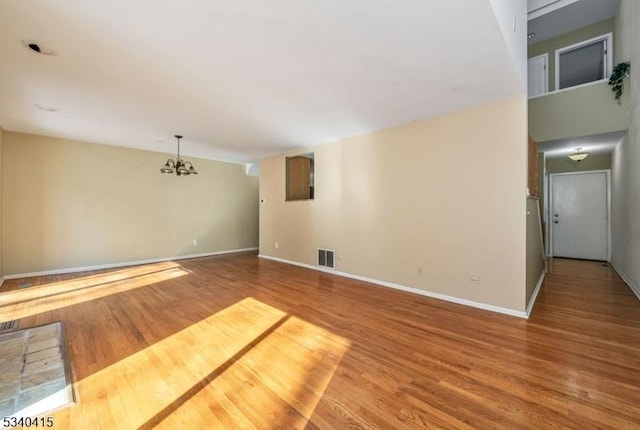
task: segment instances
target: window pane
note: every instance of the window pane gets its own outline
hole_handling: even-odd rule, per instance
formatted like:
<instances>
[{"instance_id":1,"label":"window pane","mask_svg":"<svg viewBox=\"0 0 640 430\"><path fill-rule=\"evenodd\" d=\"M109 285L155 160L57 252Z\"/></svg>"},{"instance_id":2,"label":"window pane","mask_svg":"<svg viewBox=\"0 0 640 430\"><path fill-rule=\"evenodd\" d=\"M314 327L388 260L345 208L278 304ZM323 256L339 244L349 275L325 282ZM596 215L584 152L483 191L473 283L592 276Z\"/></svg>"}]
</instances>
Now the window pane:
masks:
<instances>
[{"instance_id":1,"label":"window pane","mask_svg":"<svg viewBox=\"0 0 640 430\"><path fill-rule=\"evenodd\" d=\"M605 78L604 65L605 47L607 43L603 40L574 49L560 54L559 59L560 73L560 89L604 79Z\"/></svg>"}]
</instances>

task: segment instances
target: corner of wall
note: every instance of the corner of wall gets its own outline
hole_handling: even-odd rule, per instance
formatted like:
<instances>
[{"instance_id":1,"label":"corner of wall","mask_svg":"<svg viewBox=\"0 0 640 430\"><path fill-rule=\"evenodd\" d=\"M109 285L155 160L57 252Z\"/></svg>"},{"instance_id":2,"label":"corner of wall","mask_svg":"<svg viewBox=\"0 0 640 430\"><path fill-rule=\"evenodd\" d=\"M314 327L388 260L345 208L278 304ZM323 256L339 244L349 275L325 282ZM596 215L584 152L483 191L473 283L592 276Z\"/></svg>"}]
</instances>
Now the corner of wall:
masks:
<instances>
[{"instance_id":1,"label":"corner of wall","mask_svg":"<svg viewBox=\"0 0 640 430\"><path fill-rule=\"evenodd\" d=\"M316 194L314 201L284 202L285 171L283 154L261 160L260 195L260 255L314 266L317 247L336 250L336 270L353 275L477 303L523 312L526 307L526 204L527 162L526 98L525 94L468 109L314 147L317 164L315 176ZM484 124L501 121L503 127L487 128Z\"/></svg>"},{"instance_id":2,"label":"corner of wall","mask_svg":"<svg viewBox=\"0 0 640 430\"><path fill-rule=\"evenodd\" d=\"M640 73L633 68L626 87L629 94L630 124L627 134L614 150L611 161L612 179L612 246L611 261L616 270L636 293L640 285L640 267L637 263L640 259L640 236L636 220L640 218L640 199L635 186L640 180ZM640 18L640 4L634 0L622 0L616 22L619 52L616 61L628 60L637 67L640 62L640 53L636 48L640 43L640 32L636 24Z\"/></svg>"},{"instance_id":3,"label":"corner of wall","mask_svg":"<svg viewBox=\"0 0 640 430\"><path fill-rule=\"evenodd\" d=\"M4 277L20 274L119 264L131 262L200 255L256 247L258 240L258 178L246 175L245 165L202 159L196 159L199 175L182 180L172 175L161 175L156 168L166 162L166 155L161 153L6 131L3 138L2 205L2 273ZM26 174L16 160L28 160L32 170ZM182 196L182 203L175 206L175 196ZM59 165L75 167L59 169Z\"/></svg>"},{"instance_id":4,"label":"corner of wall","mask_svg":"<svg viewBox=\"0 0 640 430\"><path fill-rule=\"evenodd\" d=\"M490 0L491 6L502 33L520 79L523 92L525 95L527 91L527 27L528 23L527 18L527 2L524 0Z\"/></svg>"}]
</instances>

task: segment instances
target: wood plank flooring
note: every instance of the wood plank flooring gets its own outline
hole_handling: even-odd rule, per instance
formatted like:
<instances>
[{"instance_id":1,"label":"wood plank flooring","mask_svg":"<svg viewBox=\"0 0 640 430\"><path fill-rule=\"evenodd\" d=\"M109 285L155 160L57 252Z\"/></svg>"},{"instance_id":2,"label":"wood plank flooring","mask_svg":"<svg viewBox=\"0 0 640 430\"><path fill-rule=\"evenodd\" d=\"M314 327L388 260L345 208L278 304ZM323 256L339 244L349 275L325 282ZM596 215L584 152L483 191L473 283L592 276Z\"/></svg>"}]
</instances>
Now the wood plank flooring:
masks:
<instances>
[{"instance_id":1,"label":"wood plank flooring","mask_svg":"<svg viewBox=\"0 0 640 430\"><path fill-rule=\"evenodd\" d=\"M238 428L361 429L451 428L456 429L640 429L640 302L612 269L593 262L554 259L529 321L422 297L257 258L255 254L247 253L76 274L31 278L32 288L17 288L23 280L6 281L0 292L0 321L19 318L21 328L63 319L78 403L52 414L58 429L234 429Z\"/></svg>"}]
</instances>

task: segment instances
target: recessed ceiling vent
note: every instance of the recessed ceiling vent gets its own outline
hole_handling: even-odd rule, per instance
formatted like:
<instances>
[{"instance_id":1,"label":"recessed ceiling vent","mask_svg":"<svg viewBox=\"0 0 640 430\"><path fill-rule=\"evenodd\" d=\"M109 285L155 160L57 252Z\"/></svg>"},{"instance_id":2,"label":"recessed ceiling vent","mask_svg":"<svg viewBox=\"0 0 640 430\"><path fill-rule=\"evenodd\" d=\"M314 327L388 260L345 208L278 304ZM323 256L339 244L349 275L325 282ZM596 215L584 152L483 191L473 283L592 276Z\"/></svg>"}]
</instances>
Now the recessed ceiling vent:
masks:
<instances>
[{"instance_id":1,"label":"recessed ceiling vent","mask_svg":"<svg viewBox=\"0 0 640 430\"><path fill-rule=\"evenodd\" d=\"M323 249L318 249L318 266L325 267L333 269L335 268L335 261L334 256L335 252L333 250Z\"/></svg>"},{"instance_id":2,"label":"recessed ceiling vent","mask_svg":"<svg viewBox=\"0 0 640 430\"><path fill-rule=\"evenodd\" d=\"M57 53L48 47L34 40L25 39L21 41L24 46L35 53L43 55L52 56L58 55Z\"/></svg>"}]
</instances>

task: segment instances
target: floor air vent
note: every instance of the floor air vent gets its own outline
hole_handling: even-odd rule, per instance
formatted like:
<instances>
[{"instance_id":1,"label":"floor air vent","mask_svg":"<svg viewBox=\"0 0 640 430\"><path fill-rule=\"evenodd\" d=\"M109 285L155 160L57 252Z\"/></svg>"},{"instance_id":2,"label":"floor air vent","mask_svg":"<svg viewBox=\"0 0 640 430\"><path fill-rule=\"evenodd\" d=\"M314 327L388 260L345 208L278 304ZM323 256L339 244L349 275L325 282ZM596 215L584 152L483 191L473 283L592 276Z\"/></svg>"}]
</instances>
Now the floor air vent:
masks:
<instances>
[{"instance_id":1,"label":"floor air vent","mask_svg":"<svg viewBox=\"0 0 640 430\"><path fill-rule=\"evenodd\" d=\"M8 331L18 327L18 324L19 320L14 320L10 321L0 322L0 332Z\"/></svg>"},{"instance_id":2,"label":"floor air vent","mask_svg":"<svg viewBox=\"0 0 640 430\"><path fill-rule=\"evenodd\" d=\"M331 268L335 268L334 261L335 263L334 255L334 251L326 249L318 249L318 265L324 267Z\"/></svg>"}]
</instances>

